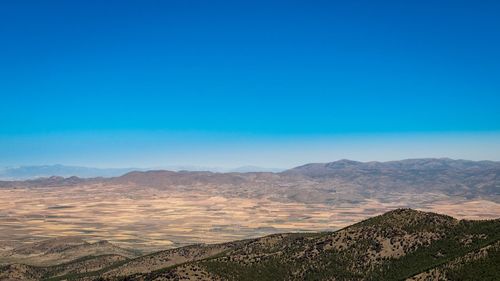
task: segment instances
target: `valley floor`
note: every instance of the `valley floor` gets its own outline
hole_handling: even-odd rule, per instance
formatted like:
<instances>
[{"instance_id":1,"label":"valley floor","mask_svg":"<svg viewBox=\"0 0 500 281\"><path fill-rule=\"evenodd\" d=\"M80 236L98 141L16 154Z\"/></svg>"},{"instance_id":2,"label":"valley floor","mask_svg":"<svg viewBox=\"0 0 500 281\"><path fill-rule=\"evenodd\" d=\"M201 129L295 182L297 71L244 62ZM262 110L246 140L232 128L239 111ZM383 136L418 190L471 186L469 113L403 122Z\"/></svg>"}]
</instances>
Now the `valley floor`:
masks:
<instances>
[{"instance_id":1,"label":"valley floor","mask_svg":"<svg viewBox=\"0 0 500 281\"><path fill-rule=\"evenodd\" d=\"M311 232L332 231L396 208L411 208L447 214L460 219L488 219L500 217L500 204L492 201L476 199L468 200L435 194L389 194L384 198L365 199L353 202L327 203L308 203L294 202L265 197L228 196L209 190L204 193L189 190L177 191L119 185L92 184L88 185L36 188L0 188L0 249L7 249L13 246L45 239L64 236L82 236L91 241L106 240L123 247L141 248L145 252L198 243L218 243L257 237L274 233L293 232Z\"/></svg>"}]
</instances>

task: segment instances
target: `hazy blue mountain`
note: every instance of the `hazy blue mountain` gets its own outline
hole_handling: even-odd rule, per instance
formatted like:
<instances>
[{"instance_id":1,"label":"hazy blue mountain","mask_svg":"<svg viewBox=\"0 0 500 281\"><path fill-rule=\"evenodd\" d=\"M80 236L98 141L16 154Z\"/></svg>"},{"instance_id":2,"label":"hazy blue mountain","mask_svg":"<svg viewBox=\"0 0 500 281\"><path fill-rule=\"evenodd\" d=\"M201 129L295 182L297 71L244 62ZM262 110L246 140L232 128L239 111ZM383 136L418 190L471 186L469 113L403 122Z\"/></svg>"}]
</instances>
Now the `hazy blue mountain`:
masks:
<instances>
[{"instance_id":1,"label":"hazy blue mountain","mask_svg":"<svg viewBox=\"0 0 500 281\"><path fill-rule=\"evenodd\" d=\"M119 176L134 170L142 170L135 168L97 168L76 166L54 165L41 165L37 166L28 166L8 167L0 169L0 180L22 180L56 176L61 177L70 177L74 176L82 178L103 177L112 177Z\"/></svg>"},{"instance_id":2,"label":"hazy blue mountain","mask_svg":"<svg viewBox=\"0 0 500 281\"><path fill-rule=\"evenodd\" d=\"M0 180L26 180L39 178L56 177L76 177L83 178L106 177L117 177L133 171L145 171L151 169L141 168L99 168L76 166L70 166L57 164L55 165L35 165L0 168ZM234 169L228 168L201 166L189 165L169 165L156 168L153 170L186 171L206 171L222 173L229 172L243 173L250 172L279 172L283 169L271 168L266 168L255 166L242 166Z\"/></svg>"},{"instance_id":3,"label":"hazy blue mountain","mask_svg":"<svg viewBox=\"0 0 500 281\"><path fill-rule=\"evenodd\" d=\"M253 172L271 172L275 173L283 171L285 169L275 168L268 168L256 166L248 165L247 166L243 166L233 169L229 170L228 172L242 173Z\"/></svg>"}]
</instances>

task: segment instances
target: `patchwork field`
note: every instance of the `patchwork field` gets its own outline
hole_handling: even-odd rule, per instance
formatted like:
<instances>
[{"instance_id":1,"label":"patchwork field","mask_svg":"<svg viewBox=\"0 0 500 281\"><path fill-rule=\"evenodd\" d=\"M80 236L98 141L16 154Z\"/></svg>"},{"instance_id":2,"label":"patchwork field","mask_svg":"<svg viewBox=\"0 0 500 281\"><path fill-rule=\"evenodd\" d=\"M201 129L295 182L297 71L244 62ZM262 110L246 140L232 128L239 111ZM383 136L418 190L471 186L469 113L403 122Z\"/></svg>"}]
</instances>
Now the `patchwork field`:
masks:
<instances>
[{"instance_id":1,"label":"patchwork field","mask_svg":"<svg viewBox=\"0 0 500 281\"><path fill-rule=\"evenodd\" d=\"M457 218L478 219L500 218L500 204L486 200L465 201L459 198L454 199L437 194L388 194L384 200L368 199L361 202L332 204L318 203L281 202L265 197L260 198L226 197L209 192L163 190L133 186L100 183L74 186L46 187L42 188L0 188L0 246L7 248L11 245L36 241L48 238L66 236L81 236L90 241L105 239L120 246L138 248L147 251L175 247L197 243L212 243L230 241L261 236L272 233L304 231L312 231L317 232L338 229L372 216L400 207L408 207L451 215Z\"/></svg>"}]
</instances>

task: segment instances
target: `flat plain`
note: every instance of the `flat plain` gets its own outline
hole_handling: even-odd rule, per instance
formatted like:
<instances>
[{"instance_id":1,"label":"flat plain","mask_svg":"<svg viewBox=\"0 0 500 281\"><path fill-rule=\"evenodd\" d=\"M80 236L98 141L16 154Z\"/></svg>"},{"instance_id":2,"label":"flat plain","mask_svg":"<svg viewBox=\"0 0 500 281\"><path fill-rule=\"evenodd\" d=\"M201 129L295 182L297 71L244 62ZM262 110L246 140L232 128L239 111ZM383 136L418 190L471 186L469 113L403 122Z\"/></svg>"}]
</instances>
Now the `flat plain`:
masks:
<instances>
[{"instance_id":1,"label":"flat plain","mask_svg":"<svg viewBox=\"0 0 500 281\"><path fill-rule=\"evenodd\" d=\"M120 246L138 248L147 251L169 248L198 243L218 243L262 236L273 233L292 232L316 232L336 230L364 219L397 208L408 207L447 214L457 218L476 219L488 219L500 217L500 204L486 200L469 200L448 197L437 194L391 194L385 202L375 199L367 199L360 202L332 204L321 203L281 202L266 197L258 198L225 197L212 192L160 190L153 188L111 184L91 184L87 185L35 188L8 188L0 189L0 243L5 246L64 236L81 236L91 241L107 240Z\"/></svg>"}]
</instances>

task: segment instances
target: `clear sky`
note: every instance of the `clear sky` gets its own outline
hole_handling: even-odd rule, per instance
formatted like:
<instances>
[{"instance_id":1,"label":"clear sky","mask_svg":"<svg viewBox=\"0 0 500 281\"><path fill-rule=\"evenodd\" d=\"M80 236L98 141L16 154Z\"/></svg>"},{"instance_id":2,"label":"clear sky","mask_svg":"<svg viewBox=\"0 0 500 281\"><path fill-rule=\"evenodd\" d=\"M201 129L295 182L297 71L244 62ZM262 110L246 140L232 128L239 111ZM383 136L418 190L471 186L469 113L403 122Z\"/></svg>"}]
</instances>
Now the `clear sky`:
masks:
<instances>
[{"instance_id":1,"label":"clear sky","mask_svg":"<svg viewBox=\"0 0 500 281\"><path fill-rule=\"evenodd\" d=\"M0 1L0 165L41 164L57 163L92 166L145 167L180 164L234 166L251 164L272 167L287 167L307 162L330 161L345 158L360 160L387 160L414 157L443 157L500 160L500 1L225 1L22 1Z\"/></svg>"}]
</instances>

